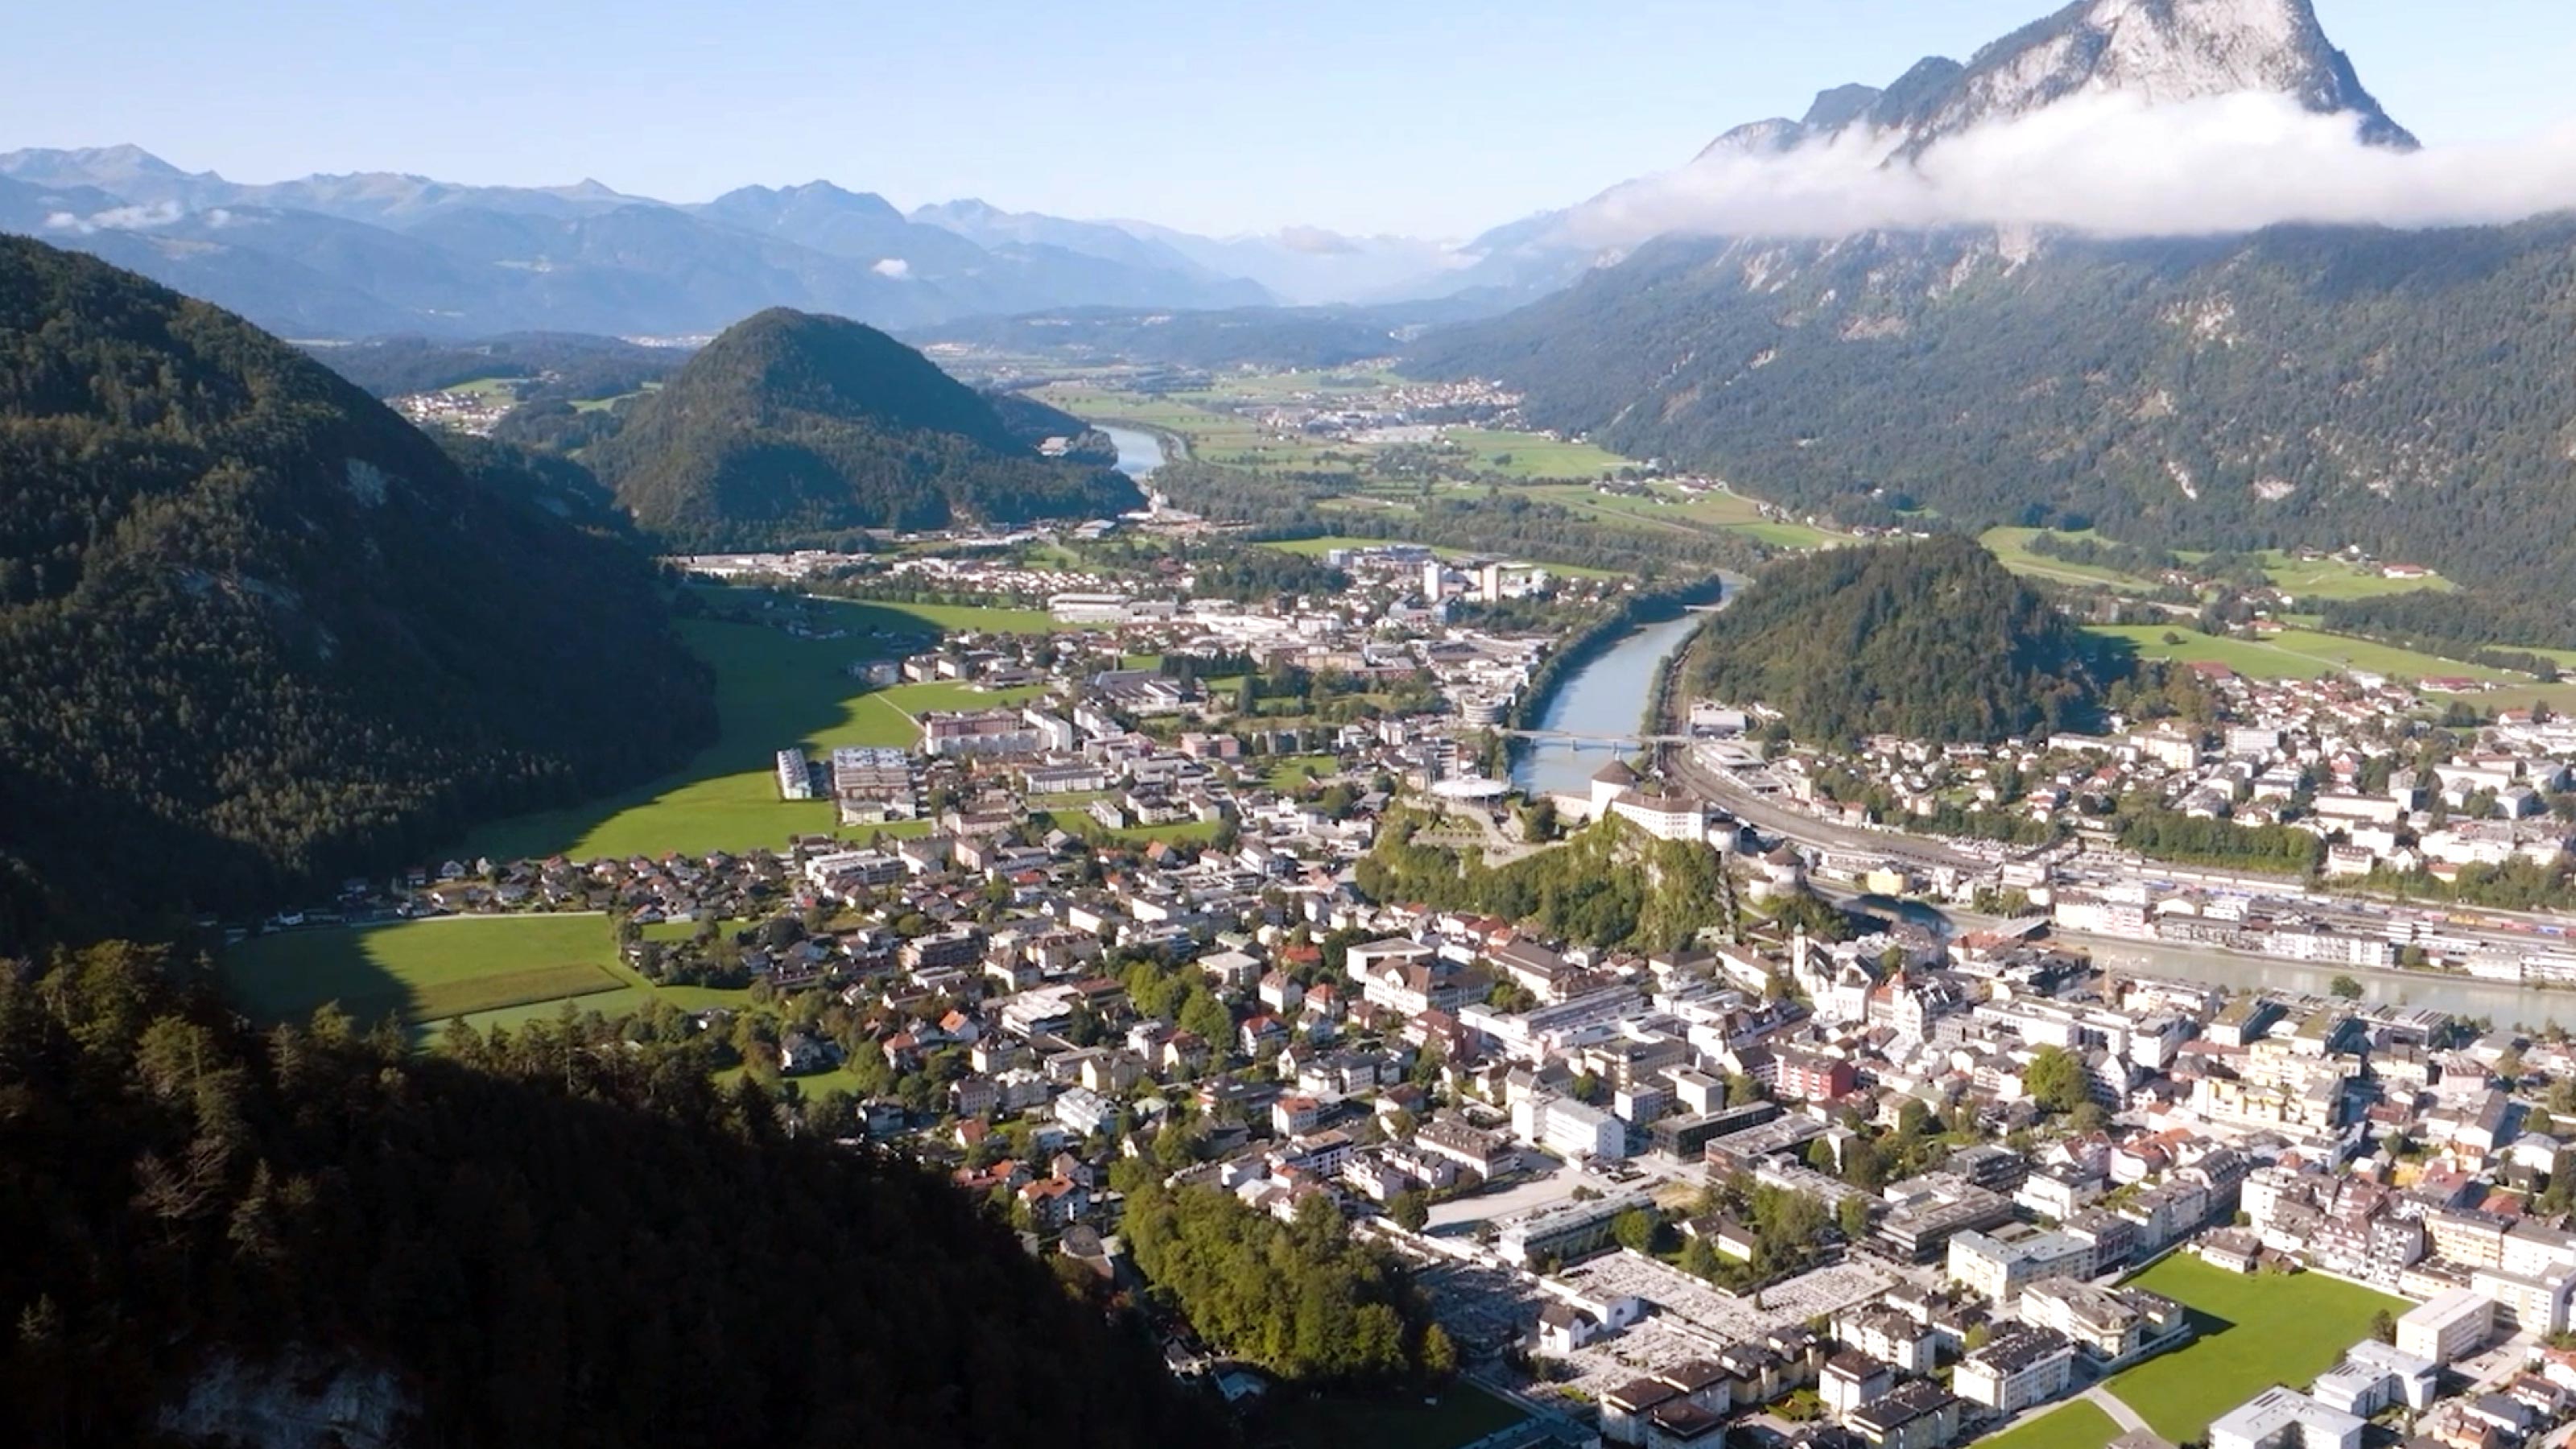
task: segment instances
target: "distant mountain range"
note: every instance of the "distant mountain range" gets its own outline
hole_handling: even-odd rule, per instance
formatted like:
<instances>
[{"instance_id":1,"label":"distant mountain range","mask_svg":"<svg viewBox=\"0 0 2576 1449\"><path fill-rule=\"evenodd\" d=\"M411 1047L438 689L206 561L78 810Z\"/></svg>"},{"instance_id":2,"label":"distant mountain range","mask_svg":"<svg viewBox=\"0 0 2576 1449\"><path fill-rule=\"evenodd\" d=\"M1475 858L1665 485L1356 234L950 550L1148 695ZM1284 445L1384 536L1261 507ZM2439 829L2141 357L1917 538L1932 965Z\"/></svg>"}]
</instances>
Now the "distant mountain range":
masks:
<instances>
[{"instance_id":1,"label":"distant mountain range","mask_svg":"<svg viewBox=\"0 0 2576 1449\"><path fill-rule=\"evenodd\" d=\"M1511 251L1508 231L1459 247L1402 237L1347 237L1311 228L1219 240L1143 223L1066 220L962 199L903 212L881 197L820 181L784 188L746 186L702 204L679 205L619 192L595 181L536 188L463 185L390 172L311 177L270 184L237 184L211 172L188 173L135 146L0 153L0 228L103 257L293 337L344 338L411 334L469 339L530 330L637 336L707 336L765 307L785 305L895 328L1064 308L1225 309L1283 303L1372 302L1480 291L1532 295L1579 272L1554 256L1535 268Z\"/></svg>"}]
</instances>

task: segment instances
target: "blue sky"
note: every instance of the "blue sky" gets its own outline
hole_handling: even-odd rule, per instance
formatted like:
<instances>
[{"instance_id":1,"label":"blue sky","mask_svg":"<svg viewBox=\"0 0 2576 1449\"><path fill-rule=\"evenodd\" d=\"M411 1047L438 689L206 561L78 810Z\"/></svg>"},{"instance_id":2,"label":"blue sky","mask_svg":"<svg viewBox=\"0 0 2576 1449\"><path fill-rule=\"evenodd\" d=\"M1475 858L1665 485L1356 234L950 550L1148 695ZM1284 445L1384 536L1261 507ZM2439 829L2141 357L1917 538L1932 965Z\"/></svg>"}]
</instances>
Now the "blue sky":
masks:
<instances>
[{"instance_id":1,"label":"blue sky","mask_svg":"<svg viewBox=\"0 0 2576 1449\"><path fill-rule=\"evenodd\" d=\"M541 184L591 177L639 194L695 201L742 183L829 179L909 204L964 195L1055 214L1129 216L1217 233L1309 222L1345 231L1459 235L1682 161L1728 124L1803 108L1815 89L1853 79L1883 84L1925 53L1960 56L2049 8L2049 0L1309 0L1279 6L1162 0L966 0L962 3L618 0L328 0L86 0L18 7L0 69L0 147L135 142L183 166L256 182L320 171L401 170L482 183ZM2316 0L2323 22L2391 113L2431 144L2511 138L2575 119L2576 21L2565 0L2475 0L2473 20L2422 0Z\"/></svg>"}]
</instances>

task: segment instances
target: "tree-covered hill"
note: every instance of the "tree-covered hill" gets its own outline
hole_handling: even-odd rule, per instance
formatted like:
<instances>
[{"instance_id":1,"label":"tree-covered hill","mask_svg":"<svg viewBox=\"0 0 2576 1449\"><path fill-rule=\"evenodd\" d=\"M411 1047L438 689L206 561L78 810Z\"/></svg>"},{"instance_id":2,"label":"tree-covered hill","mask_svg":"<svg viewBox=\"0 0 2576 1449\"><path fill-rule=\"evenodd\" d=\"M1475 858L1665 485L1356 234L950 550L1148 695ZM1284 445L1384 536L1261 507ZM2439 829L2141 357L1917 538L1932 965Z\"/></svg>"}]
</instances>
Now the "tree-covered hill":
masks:
<instances>
[{"instance_id":1,"label":"tree-covered hill","mask_svg":"<svg viewBox=\"0 0 2576 1449\"><path fill-rule=\"evenodd\" d=\"M2429 565L2475 590L2449 610L2467 616L2543 612L2520 641L2576 643L2576 320L2576 217L2551 215L2509 226L2416 231L2284 226L2245 236L2138 241L1987 232L1875 233L1828 242L1663 238L1566 292L1506 317L1430 335L1407 366L1430 374L1499 377L1523 389L1535 424L1591 433L1622 453L1722 471L1752 491L1858 523L1883 523L1909 497L1963 532L1998 524L2093 525L2131 544L2207 549L2359 545L2384 559Z\"/></svg>"},{"instance_id":2,"label":"tree-covered hill","mask_svg":"<svg viewBox=\"0 0 2576 1449\"><path fill-rule=\"evenodd\" d=\"M2079 629L1971 540L1946 535L1922 541L1829 550L1773 563L1695 638L1686 665L1690 687L1718 698L1779 708L1800 739L1843 740L1880 732L1938 741L1989 741L2078 722L2090 716L2101 692Z\"/></svg>"},{"instance_id":3,"label":"tree-covered hill","mask_svg":"<svg viewBox=\"0 0 2576 1449\"><path fill-rule=\"evenodd\" d=\"M1127 479L1093 466L1042 459L1021 441L988 401L885 333L849 320L773 308L735 325L704 348L658 392L636 404L629 421L588 455L644 528L674 547L701 549L764 547L869 528L935 528L959 519L1005 522L1098 515L1135 506L1140 497Z\"/></svg>"},{"instance_id":4,"label":"tree-covered hill","mask_svg":"<svg viewBox=\"0 0 2576 1449\"><path fill-rule=\"evenodd\" d=\"M923 1168L783 1131L773 1103L754 1085L717 1090L701 1046L543 1023L438 1056L413 1055L398 1032L363 1036L333 1017L253 1038L219 1005L173 982L159 954L112 943L28 971L0 970L0 1236L0 1442L36 1447L197 1442L506 1446L1143 1446L1223 1444L1224 1428L1172 1385L1149 1341L1072 1296L997 1223ZM346 1438L325 1437L333 1414L350 1422Z\"/></svg>"},{"instance_id":5,"label":"tree-covered hill","mask_svg":"<svg viewBox=\"0 0 2576 1449\"><path fill-rule=\"evenodd\" d=\"M478 451L471 473L356 387L235 317L79 255L0 238L0 679L0 941L43 916L59 931L110 920L129 930L203 909L273 905L282 892L413 859L477 818L575 798L665 769L712 731L704 671L678 644L651 568L596 511L580 521L579 480L542 480L497 450Z\"/></svg>"}]
</instances>

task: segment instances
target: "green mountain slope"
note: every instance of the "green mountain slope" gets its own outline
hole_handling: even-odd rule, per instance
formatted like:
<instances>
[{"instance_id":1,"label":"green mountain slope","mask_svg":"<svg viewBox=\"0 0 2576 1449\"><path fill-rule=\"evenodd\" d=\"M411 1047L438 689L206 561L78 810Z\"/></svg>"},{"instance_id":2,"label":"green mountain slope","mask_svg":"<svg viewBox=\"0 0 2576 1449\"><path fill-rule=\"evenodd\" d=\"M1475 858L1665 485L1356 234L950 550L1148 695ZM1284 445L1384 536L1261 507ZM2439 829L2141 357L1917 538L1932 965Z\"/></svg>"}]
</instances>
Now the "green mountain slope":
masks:
<instances>
[{"instance_id":1,"label":"green mountain slope","mask_svg":"<svg viewBox=\"0 0 2576 1449\"><path fill-rule=\"evenodd\" d=\"M673 763L713 728L700 667L677 644L649 567L593 504L579 527L580 497L485 452L470 477L435 443L293 348L232 317L93 260L21 240L0 239L0 618L0 857L0 936L44 910L62 922L152 922L186 910L274 903L280 892L395 863L452 836L471 820L627 783Z\"/></svg>"},{"instance_id":2,"label":"green mountain slope","mask_svg":"<svg viewBox=\"0 0 2576 1449\"><path fill-rule=\"evenodd\" d=\"M1695 638L1685 666L1690 686L1720 699L1778 708L1800 739L1833 741L1880 733L1947 742L1990 742L2088 719L2100 691L2077 628L1970 539L1941 537L1916 542L1836 549L1773 563Z\"/></svg>"},{"instance_id":3,"label":"green mountain slope","mask_svg":"<svg viewBox=\"0 0 2576 1449\"><path fill-rule=\"evenodd\" d=\"M885 333L842 319L771 308L729 329L691 359L661 390L638 403L621 431L593 447L589 456L642 526L676 548L709 549L764 547L869 528L929 528L961 519L1007 522L1116 512L1139 502L1132 484L1094 467L1041 459L1020 441L988 401Z\"/></svg>"},{"instance_id":4,"label":"green mountain slope","mask_svg":"<svg viewBox=\"0 0 2576 1449\"><path fill-rule=\"evenodd\" d=\"M1890 503L1919 502L1962 530L2002 523L2094 524L2126 542L2200 549L2351 544L2485 587L2481 607L2548 600L2550 633L2576 633L2576 389L2576 217L2550 217L2506 227L2428 231L2287 227L2235 238L2127 242L1964 233L1875 234L1829 243L1667 239L1522 313L1427 338L1410 365L1429 374L1497 376L1526 391L1534 422L1593 433L1622 453L1721 471L1749 491L1860 522L1887 522Z\"/></svg>"}]
</instances>

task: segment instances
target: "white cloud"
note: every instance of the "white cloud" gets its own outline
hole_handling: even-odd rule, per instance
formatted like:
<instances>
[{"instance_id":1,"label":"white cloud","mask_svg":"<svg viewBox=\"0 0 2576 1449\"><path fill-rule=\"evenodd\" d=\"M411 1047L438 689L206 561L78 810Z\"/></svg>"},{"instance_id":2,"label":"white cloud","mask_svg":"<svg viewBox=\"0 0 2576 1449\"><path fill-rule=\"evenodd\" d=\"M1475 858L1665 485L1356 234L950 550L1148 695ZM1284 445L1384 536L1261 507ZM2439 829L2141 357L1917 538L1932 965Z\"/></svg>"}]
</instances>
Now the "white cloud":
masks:
<instances>
[{"instance_id":1,"label":"white cloud","mask_svg":"<svg viewBox=\"0 0 2576 1449\"><path fill-rule=\"evenodd\" d=\"M185 214L183 208L172 200L148 206L131 205L107 209L85 216L64 212L49 213L44 223L47 229L85 235L111 230L146 230L175 223Z\"/></svg>"},{"instance_id":2,"label":"white cloud","mask_svg":"<svg viewBox=\"0 0 2576 1449\"><path fill-rule=\"evenodd\" d=\"M910 276L910 266L907 260L899 258L886 258L875 262L871 269L876 275L895 280L907 280Z\"/></svg>"},{"instance_id":3,"label":"white cloud","mask_svg":"<svg viewBox=\"0 0 2576 1449\"><path fill-rule=\"evenodd\" d=\"M2065 100L2024 118L1978 128L1933 146L1914 164L1886 159L1898 136L1853 134L1775 154L1722 154L1611 190L1569 216L1567 237L1589 247L1623 246L1663 233L1830 238L1870 229L1980 224L2052 226L2121 237L2222 234L2293 222L2411 227L2502 222L2576 206L2576 127L2563 127L2515 141L2407 153L2360 143L2354 117L2317 115L2278 95L2239 94L2153 107L2128 94L2109 93Z\"/></svg>"}]
</instances>

